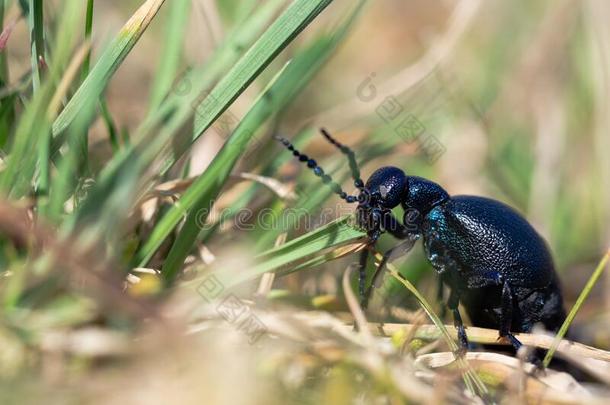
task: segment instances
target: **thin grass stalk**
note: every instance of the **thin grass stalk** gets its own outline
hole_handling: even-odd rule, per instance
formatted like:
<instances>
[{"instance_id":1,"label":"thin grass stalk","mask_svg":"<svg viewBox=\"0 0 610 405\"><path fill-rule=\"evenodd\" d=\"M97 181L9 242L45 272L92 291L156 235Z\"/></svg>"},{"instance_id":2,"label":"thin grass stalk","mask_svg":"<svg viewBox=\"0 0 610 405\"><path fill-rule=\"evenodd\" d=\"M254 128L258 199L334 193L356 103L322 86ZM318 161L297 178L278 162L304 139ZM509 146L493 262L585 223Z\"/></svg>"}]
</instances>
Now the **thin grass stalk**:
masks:
<instances>
[{"instance_id":1,"label":"thin grass stalk","mask_svg":"<svg viewBox=\"0 0 610 405\"><path fill-rule=\"evenodd\" d=\"M543 363L544 367L548 367L559 345L566 334L576 315L603 273L610 258L610 249L609 249L599 263L583 289L555 337L555 339L551 347L546 354Z\"/></svg>"},{"instance_id":2,"label":"thin grass stalk","mask_svg":"<svg viewBox=\"0 0 610 405\"><path fill-rule=\"evenodd\" d=\"M39 91L43 75L43 69L45 61L44 52L44 13L42 0L29 0L29 7L30 12L28 20L30 28L32 83L34 93ZM45 134L40 142L38 152L38 165L37 194L43 198L48 194L50 178L50 152L49 137Z\"/></svg>"},{"instance_id":3,"label":"thin grass stalk","mask_svg":"<svg viewBox=\"0 0 610 405\"><path fill-rule=\"evenodd\" d=\"M70 57L73 47L74 39L81 3L76 1L67 2L66 11L61 18L60 28L55 40L58 44L54 53L54 63L50 65L47 74L47 79L42 82L39 90L25 106L15 132L15 139L11 146L4 170L0 174L0 187L5 194L14 198L19 198L31 191L31 184L36 177L36 167L49 164L49 158L39 159L40 155L48 155L41 144L49 140L49 104L53 98L55 84L60 80L63 69Z\"/></svg>"},{"instance_id":4,"label":"thin grass stalk","mask_svg":"<svg viewBox=\"0 0 610 405\"><path fill-rule=\"evenodd\" d=\"M126 23L110 45L100 57L90 73L53 124L53 137L57 138L70 124L76 117L83 105L84 99L90 97L97 98L101 97L110 79L114 74L146 30L164 3L164 0L147 0L133 15Z\"/></svg>"},{"instance_id":5,"label":"thin grass stalk","mask_svg":"<svg viewBox=\"0 0 610 405\"><path fill-rule=\"evenodd\" d=\"M201 229L200 224L208 218L205 211L223 186L237 160L246 150L247 144L270 115L287 105L321 65L326 56L322 52L317 60L309 60L312 53L321 52L326 44L316 43L304 56L298 55L269 86L261 95L227 141L206 171L187 191L180 200L155 228L151 237L140 251L136 260L141 263L146 263L159 246L178 224L186 212L188 216L182 230L183 237L179 237L172 248L164 266L168 281L173 279ZM296 1L283 13L226 75L202 103L198 104L194 133L198 135L207 128L254 79L271 60L329 4L331 0L319 0L314 3Z\"/></svg>"},{"instance_id":6,"label":"thin grass stalk","mask_svg":"<svg viewBox=\"0 0 610 405\"><path fill-rule=\"evenodd\" d=\"M84 36L85 42L90 42L92 33L93 19L94 0L87 0L87 5L85 23L85 29ZM91 56L92 51L89 50L83 62L81 78L81 82L85 80L88 75L90 70Z\"/></svg>"},{"instance_id":7,"label":"thin grass stalk","mask_svg":"<svg viewBox=\"0 0 610 405\"><path fill-rule=\"evenodd\" d=\"M0 148L3 148L6 143L7 142L14 118L14 104L15 97L11 95L8 95L4 97L0 97ZM5 88L10 83L9 76L8 60L6 55L7 53L5 49L0 52L0 88ZM6 7L8 4L9 0L0 0L0 32L4 32L4 19Z\"/></svg>"},{"instance_id":8,"label":"thin grass stalk","mask_svg":"<svg viewBox=\"0 0 610 405\"><path fill-rule=\"evenodd\" d=\"M87 0L87 6L85 18L85 24L84 39L86 43L90 43L92 34L94 0ZM85 132L82 136L81 150L82 154L81 161L84 168L87 172L89 169L88 146L89 146L87 130L85 128ZM87 53L83 62L81 76L81 84L89 74L90 68L92 49L90 48Z\"/></svg>"},{"instance_id":9,"label":"thin grass stalk","mask_svg":"<svg viewBox=\"0 0 610 405\"><path fill-rule=\"evenodd\" d=\"M31 53L31 62L33 91L37 92L40 87L42 74L41 71L42 63L44 63L44 27L43 4L43 0L29 0L29 14L28 19L30 31Z\"/></svg>"},{"instance_id":10,"label":"thin grass stalk","mask_svg":"<svg viewBox=\"0 0 610 405\"><path fill-rule=\"evenodd\" d=\"M152 163L172 150L171 140L193 115L193 108L201 93L229 68L241 54L243 49L249 46L274 16L282 0L269 0L255 10L253 15L241 23L230 39L205 66L199 67L190 72L178 86L185 85L187 91L174 91L162 104L158 113L147 117L129 140L127 131L122 131L119 135L124 145L102 171L95 185L74 215L62 224L67 233L77 225L82 226L91 221L96 221L108 211L113 212L115 217L120 217L130 210L131 206L127 201L142 195L145 189L152 185L152 178L165 173L165 169L157 167L149 173L144 172ZM123 194L126 189L131 190L129 195ZM114 222L109 222L105 228L111 227ZM120 206L114 205L117 201L121 202ZM120 183L115 182L117 178L121 179ZM107 205L113 205L111 210ZM127 181L134 182L127 185Z\"/></svg>"},{"instance_id":11,"label":"thin grass stalk","mask_svg":"<svg viewBox=\"0 0 610 405\"><path fill-rule=\"evenodd\" d=\"M171 89L177 73L182 54L183 42L186 30L191 2L190 0L174 0L171 4L161 52L160 62L156 72L155 79L151 93L149 109L149 114L155 113L158 108Z\"/></svg>"},{"instance_id":12,"label":"thin grass stalk","mask_svg":"<svg viewBox=\"0 0 610 405\"><path fill-rule=\"evenodd\" d=\"M387 268L391 276L393 277L411 292L416 298L424 310L441 333L445 341L454 353L458 351L458 345L449 333L442 321L434 311L432 307L411 282L401 275L393 265L389 262ZM457 364L463 371L463 378L465 384L472 394L485 396L489 393L487 387L464 358L458 356L456 359ZM383 257L379 254L375 255L379 262Z\"/></svg>"}]
</instances>

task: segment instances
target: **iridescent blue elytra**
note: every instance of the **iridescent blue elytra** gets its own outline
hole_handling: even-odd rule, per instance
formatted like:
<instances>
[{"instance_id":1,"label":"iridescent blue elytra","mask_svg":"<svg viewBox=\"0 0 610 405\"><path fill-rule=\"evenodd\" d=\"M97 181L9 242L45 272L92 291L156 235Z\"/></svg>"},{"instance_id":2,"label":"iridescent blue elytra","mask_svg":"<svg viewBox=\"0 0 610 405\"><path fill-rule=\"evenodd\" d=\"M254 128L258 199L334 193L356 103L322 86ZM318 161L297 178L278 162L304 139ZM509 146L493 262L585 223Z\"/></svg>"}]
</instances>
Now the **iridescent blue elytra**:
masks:
<instances>
[{"instance_id":1,"label":"iridescent blue elytra","mask_svg":"<svg viewBox=\"0 0 610 405\"><path fill-rule=\"evenodd\" d=\"M355 196L347 195L314 161L298 151L284 138L278 139L302 161L307 161L310 168L345 201L358 203L356 214L359 224L368 234L368 247L362 251L360 258L360 290L363 308L366 308L373 288L379 284L384 266L397 252L406 253L421 239L429 262L440 275L440 280L451 290L446 304L453 314L461 349L466 350L468 341L459 310L459 303L464 306L474 326L497 328L501 337L507 337L516 350L521 346L513 332L530 332L537 323L552 331L557 331L565 319L565 314L559 281L548 246L528 221L514 209L496 200L475 196L451 196L438 184L418 176L408 176L399 168L387 166L376 170L366 183L362 182L353 152L322 130L326 139L342 151L348 158L355 186L360 192ZM365 269L369 251L385 231L404 242L386 252L375 273L369 287L365 288ZM400 204L406 213L400 222L391 211Z\"/></svg>"}]
</instances>

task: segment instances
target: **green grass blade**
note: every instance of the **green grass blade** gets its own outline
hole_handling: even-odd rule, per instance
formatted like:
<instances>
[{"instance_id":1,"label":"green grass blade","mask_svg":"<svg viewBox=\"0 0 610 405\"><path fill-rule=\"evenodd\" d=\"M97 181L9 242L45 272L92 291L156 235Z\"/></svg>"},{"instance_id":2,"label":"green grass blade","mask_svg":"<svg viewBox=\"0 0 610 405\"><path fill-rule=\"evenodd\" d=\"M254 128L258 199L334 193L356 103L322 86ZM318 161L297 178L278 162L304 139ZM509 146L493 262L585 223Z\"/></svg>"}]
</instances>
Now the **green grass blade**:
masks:
<instances>
[{"instance_id":1,"label":"green grass blade","mask_svg":"<svg viewBox=\"0 0 610 405\"><path fill-rule=\"evenodd\" d=\"M155 80L151 92L151 97L149 109L149 113L156 111L166 95L170 90L175 78L178 69L183 47L183 41L187 25L189 12L191 8L191 0L173 0L170 7L161 55L160 62L155 76Z\"/></svg>"},{"instance_id":2,"label":"green grass blade","mask_svg":"<svg viewBox=\"0 0 610 405\"><path fill-rule=\"evenodd\" d=\"M113 152L116 153L120 148L120 144L119 140L118 131L116 127L116 124L108 107L108 105L105 99L100 100L100 112L108 133L110 144Z\"/></svg>"},{"instance_id":3,"label":"green grass blade","mask_svg":"<svg viewBox=\"0 0 610 405\"><path fill-rule=\"evenodd\" d=\"M388 262L387 269L390 275L399 282L414 295L423 309L435 325L440 330L443 337L450 349L455 353L458 349L458 345L451 336L440 318L434 311L432 307L425 298L409 280L402 276L392 264ZM473 394L485 396L488 394L488 389L476 373L464 358L456 358L457 365L462 369L464 382L466 386ZM381 255L377 253L376 257L378 261L382 259Z\"/></svg>"},{"instance_id":4,"label":"green grass blade","mask_svg":"<svg viewBox=\"0 0 610 405\"><path fill-rule=\"evenodd\" d=\"M55 50L53 61L45 78L39 90L25 108L15 132L15 140L6 161L6 168L0 173L0 189L7 195L14 198L22 197L30 190L37 164L48 165L48 160L40 162L37 154L31 152L39 150L41 143L47 140L50 132L49 112L48 107L54 93L55 87L69 59L75 40L81 8L81 1L68 1L60 23L61 28L54 41L58 44Z\"/></svg>"},{"instance_id":5,"label":"green grass blade","mask_svg":"<svg viewBox=\"0 0 610 405\"><path fill-rule=\"evenodd\" d=\"M44 49L45 44L44 39L44 31L43 4L42 0L29 0L29 8L31 11L28 17L28 21L30 30L32 83L34 95L39 90L42 78L42 67L45 62ZM39 196L45 196L48 192L50 172L49 153L49 137L46 132L42 134L38 149L38 175L36 191Z\"/></svg>"},{"instance_id":6,"label":"green grass blade","mask_svg":"<svg viewBox=\"0 0 610 405\"><path fill-rule=\"evenodd\" d=\"M44 32L43 9L43 0L29 0L29 8L30 12L28 16L28 21L30 30L31 52L32 83L34 92L38 91L41 81L41 62L45 61L44 54Z\"/></svg>"},{"instance_id":7,"label":"green grass blade","mask_svg":"<svg viewBox=\"0 0 610 405\"><path fill-rule=\"evenodd\" d=\"M195 139L207 129L249 85L275 57L289 43L319 14L330 4L332 0L295 0L273 24L247 52L198 106L193 133Z\"/></svg>"},{"instance_id":8,"label":"green grass blade","mask_svg":"<svg viewBox=\"0 0 610 405\"><path fill-rule=\"evenodd\" d=\"M240 211L246 208L253 198L257 196L262 186L257 183L252 183L250 187L241 194L223 213L223 217L218 220L213 226L209 226L199 234L199 241L205 242L209 237L213 235L222 221L232 221ZM282 154L271 159L267 162L262 162L263 168L261 171L261 176L272 177L276 174L279 167L289 160L295 158L290 154ZM291 141L297 149L303 149L306 143L313 135L317 133L317 130L308 127L292 138ZM267 233L261 236L269 239ZM261 156L262 160L269 157ZM261 246L271 246L266 243ZM272 237L277 235L268 235Z\"/></svg>"},{"instance_id":9,"label":"green grass blade","mask_svg":"<svg viewBox=\"0 0 610 405\"><path fill-rule=\"evenodd\" d=\"M143 248L143 261L147 261L165 238L178 224L183 215L187 211L187 217L182 228L165 261L162 271L167 281L172 280L177 274L194 242L201 231L200 221L205 221L215 198L228 178L233 167L246 148L248 143L271 112L268 103L269 99L263 95L257 101L203 174L198 177L181 198L162 219L156 227L149 241L157 241L153 243L146 243ZM272 83L271 89L281 76L281 72Z\"/></svg>"},{"instance_id":10,"label":"green grass blade","mask_svg":"<svg viewBox=\"0 0 610 405\"><path fill-rule=\"evenodd\" d=\"M348 243L352 243L366 237L366 233L353 226L354 218L352 215L343 217L315 230L261 254L258 258L259 264L254 266L248 277L255 278L267 272L276 270L282 267L309 257L318 255L327 249L344 245Z\"/></svg>"},{"instance_id":11,"label":"green grass blade","mask_svg":"<svg viewBox=\"0 0 610 405\"><path fill-rule=\"evenodd\" d=\"M0 148L4 148L9 136L10 131L14 120L14 103L15 97L11 95L1 98L0 99ZM4 88L10 83L8 63L6 50L0 50L0 88ZM0 32L4 32L4 17L7 4L7 0L0 0Z\"/></svg>"},{"instance_id":12,"label":"green grass blade","mask_svg":"<svg viewBox=\"0 0 610 405\"><path fill-rule=\"evenodd\" d=\"M366 233L353 226L354 216L344 216L308 233L267 251L257 257L258 264L238 272L227 271L227 269L221 269L213 273L227 289L255 279L268 272L277 272L289 264L294 264L320 256L329 249L356 242L366 237Z\"/></svg>"},{"instance_id":13,"label":"green grass blade","mask_svg":"<svg viewBox=\"0 0 610 405\"><path fill-rule=\"evenodd\" d=\"M67 130L69 135L67 141L66 149L57 167L57 172L52 181L50 190L48 207L45 212L47 219L54 223L60 223L64 209L64 203L73 195L78 193L77 188L82 177L75 176L79 171L79 164L82 164L82 154L84 138L82 134L87 133L89 124L96 112L97 99L87 99L88 105L83 106L81 112Z\"/></svg>"},{"instance_id":14,"label":"green grass blade","mask_svg":"<svg viewBox=\"0 0 610 405\"><path fill-rule=\"evenodd\" d=\"M75 118L88 98L99 99L111 78L133 48L161 7L165 0L147 0L133 15L123 27L117 36L101 56L87 77L52 125L53 136L56 137L64 131Z\"/></svg>"},{"instance_id":15,"label":"green grass blade","mask_svg":"<svg viewBox=\"0 0 610 405\"><path fill-rule=\"evenodd\" d=\"M344 34L354 19L350 18L335 34L322 36L294 58L248 113L229 140L211 164L204 174L200 176L184 196L186 202L180 201L181 205L167 215L168 221L165 229L173 228L177 223L171 223L172 217L176 219L183 208L189 210L186 220L178 236L169 253L163 268L163 273L168 280L172 280L195 242L201 230L200 224L207 219L207 214L238 159L257 130L270 116L284 108L308 82L330 56L338 43L344 38Z\"/></svg>"},{"instance_id":16,"label":"green grass blade","mask_svg":"<svg viewBox=\"0 0 610 405\"><path fill-rule=\"evenodd\" d=\"M85 19L85 23L84 38L86 43L91 43L91 38L93 26L93 22L94 0L87 0L87 5ZM89 161L89 140L86 131L82 137L82 145L81 149L82 151L81 162L83 162L83 166L86 166L88 171ZM81 84L85 81L90 71L90 67L92 51L93 50L89 49L82 64L81 75ZM87 127L82 130L87 131ZM102 104L106 101L102 100Z\"/></svg>"},{"instance_id":17,"label":"green grass blade","mask_svg":"<svg viewBox=\"0 0 610 405\"><path fill-rule=\"evenodd\" d=\"M326 59L324 53L330 53L335 37L329 36L323 40L317 41L307 50L294 59L248 113L206 171L187 191L180 200L163 218L155 228L152 235L137 256L138 262L145 263L180 221L185 213L189 211L189 217L185 223L182 234L172 250L164 267L169 274L174 274L200 231L196 216L200 214L200 210L209 207L211 201L218 194L235 163L256 131L269 116L285 106L307 82ZM242 77L245 70L255 74L261 73L255 66L265 65L270 61L265 58L273 56L286 45L284 38L292 38L304 28L304 24L310 22L313 17L311 12L320 13L328 1L315 2L318 6L312 8L313 1L307 6L298 0L270 27L210 94L207 98L209 102L203 106L204 111L198 110L202 117L215 118L216 112L222 112L227 107L224 102L230 103L254 78ZM222 95L222 101L214 96L223 88L232 93ZM272 52L268 49L261 55L261 49L270 47L276 50ZM229 82L226 77L236 79ZM253 57L252 66L248 63Z\"/></svg>"},{"instance_id":18,"label":"green grass blade","mask_svg":"<svg viewBox=\"0 0 610 405\"><path fill-rule=\"evenodd\" d=\"M576 301L562 325L555 338L551 347L547 352L543 361L544 367L548 367L553 356L559 345L559 344L567 332L577 313L595 285L603 273L610 259L610 250L608 250L596 268L582 291Z\"/></svg>"},{"instance_id":19,"label":"green grass blade","mask_svg":"<svg viewBox=\"0 0 610 405\"><path fill-rule=\"evenodd\" d=\"M137 138L144 137L150 128L154 127L164 120L172 111L182 108L192 114L192 107L200 93L208 89L227 71L235 64L243 52L243 49L248 48L257 38L260 33L270 21L284 0L270 0L258 7L252 4L246 19L239 22L235 30L228 37L214 52L206 63L188 72L177 85L175 90L169 93L154 115L150 113L138 130ZM176 120L165 127L172 130L184 124L186 118ZM175 114L178 116L182 115L188 118L191 114ZM183 86L188 94L183 94Z\"/></svg>"},{"instance_id":20,"label":"green grass blade","mask_svg":"<svg viewBox=\"0 0 610 405\"><path fill-rule=\"evenodd\" d=\"M94 0L87 0L87 7L85 21L85 41L90 41L92 32L93 22L93 18ZM89 50L83 62L82 71L82 81L84 81L88 75L90 71L91 54L91 50Z\"/></svg>"},{"instance_id":21,"label":"green grass blade","mask_svg":"<svg viewBox=\"0 0 610 405\"><path fill-rule=\"evenodd\" d=\"M125 186L132 188L132 200L143 180L137 176L132 176L135 170L139 170L139 174L164 152L163 150L171 139L184 125L194 112L192 107L202 91L210 86L216 78L229 68L238 58L242 49L254 42L260 31L266 26L284 0L269 0L255 10L251 16L237 26L236 30L214 54L206 65L193 70L182 81L185 85L179 84L178 88L186 87L189 92L173 91L162 104L156 113L148 116L133 136L135 141L117 153L102 172L95 186L76 214L63 224L64 231L68 232L78 224L82 226L90 220L94 220L108 210L105 205L114 203L116 193L123 194L123 186L128 179L135 182ZM125 198L121 207L114 207L115 216L120 217L126 214L132 207ZM121 179L120 187L117 187L117 179ZM165 173L161 168L160 173Z\"/></svg>"}]
</instances>

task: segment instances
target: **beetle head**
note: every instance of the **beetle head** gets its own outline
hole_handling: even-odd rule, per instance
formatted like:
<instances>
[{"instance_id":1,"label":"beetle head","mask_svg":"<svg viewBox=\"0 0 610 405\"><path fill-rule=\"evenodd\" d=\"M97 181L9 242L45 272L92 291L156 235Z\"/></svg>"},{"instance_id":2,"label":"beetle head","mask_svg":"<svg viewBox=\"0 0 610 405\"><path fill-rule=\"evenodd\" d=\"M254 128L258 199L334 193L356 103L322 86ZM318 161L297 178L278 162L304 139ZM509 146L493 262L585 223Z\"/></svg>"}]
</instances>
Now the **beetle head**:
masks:
<instances>
[{"instance_id":1,"label":"beetle head","mask_svg":"<svg viewBox=\"0 0 610 405\"><path fill-rule=\"evenodd\" d=\"M371 175L366 184L359 197L360 204L368 204L372 206L377 206L381 208L391 209L396 207L401 203L403 196L407 191L407 177L401 169L390 166L386 166L377 170Z\"/></svg>"},{"instance_id":2,"label":"beetle head","mask_svg":"<svg viewBox=\"0 0 610 405\"><path fill-rule=\"evenodd\" d=\"M407 188L407 177L401 169L395 167L387 166L376 170L370 177L362 189L358 197L359 202L357 216L359 224L369 232L378 231L383 227L383 220L384 216L390 213L391 209L399 205Z\"/></svg>"}]
</instances>

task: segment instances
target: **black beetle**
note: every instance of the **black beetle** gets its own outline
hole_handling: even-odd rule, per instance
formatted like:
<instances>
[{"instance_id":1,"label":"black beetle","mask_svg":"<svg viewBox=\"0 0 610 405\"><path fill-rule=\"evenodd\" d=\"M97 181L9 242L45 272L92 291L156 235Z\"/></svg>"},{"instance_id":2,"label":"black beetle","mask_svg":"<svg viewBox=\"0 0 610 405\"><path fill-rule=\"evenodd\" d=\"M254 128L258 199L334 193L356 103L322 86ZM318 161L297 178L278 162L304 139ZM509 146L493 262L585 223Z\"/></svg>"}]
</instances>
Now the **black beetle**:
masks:
<instances>
[{"instance_id":1,"label":"black beetle","mask_svg":"<svg viewBox=\"0 0 610 405\"><path fill-rule=\"evenodd\" d=\"M463 303L474 326L498 329L500 337L507 337L516 351L522 346L512 332L530 332L535 324L540 323L548 330L556 332L564 321L565 314L559 281L548 246L527 220L512 208L496 200L474 196L450 196L440 185L420 177L406 175L401 169L388 166L376 170L364 185L352 150L338 142L322 129L325 138L347 156L355 186L360 191L357 196L350 196L308 156L297 151L289 141L280 137L275 137L328 185L337 194L348 203L358 202L356 216L359 224L367 231L369 248L363 249L360 258L360 290L363 308L366 308L373 287L379 284L384 266L396 251L398 246L386 252L373 277L370 287L365 290L365 269L369 251L384 231L404 241L400 246L404 253L412 248L417 240L422 238L425 252L430 262L440 275L440 280L451 289L447 305L452 312L462 352L469 346L458 307L459 303ZM399 205L404 208L405 214L402 223L390 211Z\"/></svg>"}]
</instances>

